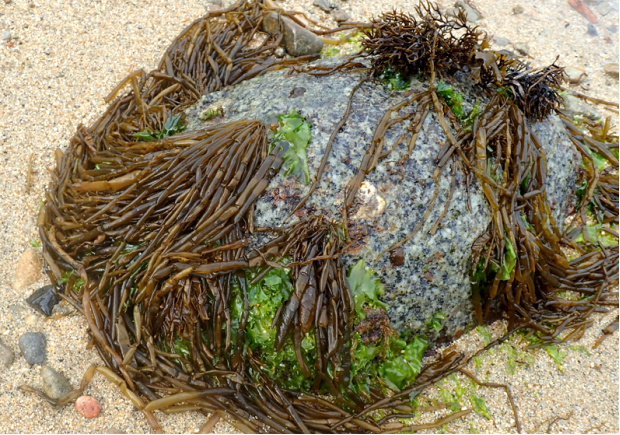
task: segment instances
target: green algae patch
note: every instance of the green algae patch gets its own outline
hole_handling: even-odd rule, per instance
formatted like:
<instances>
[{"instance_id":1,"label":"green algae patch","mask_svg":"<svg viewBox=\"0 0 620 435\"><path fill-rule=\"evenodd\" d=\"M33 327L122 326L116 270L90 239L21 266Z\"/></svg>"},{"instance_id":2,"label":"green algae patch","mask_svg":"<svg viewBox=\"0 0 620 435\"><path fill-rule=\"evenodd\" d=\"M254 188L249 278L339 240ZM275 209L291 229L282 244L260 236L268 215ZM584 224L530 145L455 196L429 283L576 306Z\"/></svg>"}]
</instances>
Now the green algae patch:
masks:
<instances>
[{"instance_id":1,"label":"green algae patch","mask_svg":"<svg viewBox=\"0 0 620 435\"><path fill-rule=\"evenodd\" d=\"M181 132L187 129L185 125L181 124L181 120L182 114L177 115L168 117L162 129L153 131L146 129L132 135L135 138L142 141L150 141L164 139L173 135Z\"/></svg>"},{"instance_id":2,"label":"green algae patch","mask_svg":"<svg viewBox=\"0 0 620 435\"><path fill-rule=\"evenodd\" d=\"M403 73L393 69L390 65L380 74L379 79L383 84L389 91L399 91L408 89L410 85L410 80Z\"/></svg>"},{"instance_id":3,"label":"green algae patch","mask_svg":"<svg viewBox=\"0 0 620 435\"><path fill-rule=\"evenodd\" d=\"M297 361L294 346L289 338L281 350L275 352L276 329L272 327L273 320L278 310L289 298L293 290L293 286L289 268L272 268L264 277L255 284L247 286L248 315L244 334L245 354L248 348L252 351L261 355L262 360L265 364L262 368L263 372L280 385L289 389L306 391L310 389L312 379L304 375ZM233 303L231 307L232 321L233 342L236 342L239 328L239 321L242 317L244 309L244 300L239 279L231 286L234 293ZM314 374L315 345L313 333L309 333L302 339L302 351L310 369ZM246 270L244 279L248 284L257 274L258 270Z\"/></svg>"},{"instance_id":4,"label":"green algae patch","mask_svg":"<svg viewBox=\"0 0 620 435\"><path fill-rule=\"evenodd\" d=\"M448 85L441 81L437 86L437 94L442 97L460 122L467 126L471 126L475 117L479 115L481 111L477 102L469 113L466 114L462 104L463 100L463 96L454 90L453 87Z\"/></svg>"},{"instance_id":5,"label":"green algae patch","mask_svg":"<svg viewBox=\"0 0 620 435\"><path fill-rule=\"evenodd\" d=\"M308 184L310 180L306 150L311 138L310 125L297 111L291 110L287 115L278 115L278 127L272 139L271 150L280 141L286 141L291 145L283 157L283 162L281 172L283 176L295 175L303 184Z\"/></svg>"},{"instance_id":6,"label":"green algae patch","mask_svg":"<svg viewBox=\"0 0 620 435\"><path fill-rule=\"evenodd\" d=\"M354 297L356 314L363 319L365 316L363 308L365 304L371 308L379 308L386 309L387 305L383 302L379 300L379 296L383 295L384 287L379 277L372 269L365 267L364 260L359 260L351 269L347 277L350 288Z\"/></svg>"}]
</instances>

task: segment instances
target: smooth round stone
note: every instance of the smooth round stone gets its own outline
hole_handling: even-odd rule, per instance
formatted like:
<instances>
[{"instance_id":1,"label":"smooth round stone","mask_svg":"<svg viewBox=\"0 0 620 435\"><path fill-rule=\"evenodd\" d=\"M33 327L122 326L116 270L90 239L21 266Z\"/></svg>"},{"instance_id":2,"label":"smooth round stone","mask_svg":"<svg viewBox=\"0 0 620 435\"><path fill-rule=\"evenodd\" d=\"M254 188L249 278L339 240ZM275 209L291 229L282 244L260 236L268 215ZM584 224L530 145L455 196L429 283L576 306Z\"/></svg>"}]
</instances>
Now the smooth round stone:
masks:
<instances>
[{"instance_id":1,"label":"smooth round stone","mask_svg":"<svg viewBox=\"0 0 620 435\"><path fill-rule=\"evenodd\" d=\"M42 390L49 396L55 399L58 399L71 392L73 389L67 378L52 368L44 364L41 368Z\"/></svg>"},{"instance_id":2,"label":"smooth round stone","mask_svg":"<svg viewBox=\"0 0 620 435\"><path fill-rule=\"evenodd\" d=\"M46 359L46 338L42 333L36 332L37 333L29 332L22 335L19 340L19 347L26 360L29 364L40 364Z\"/></svg>"},{"instance_id":3,"label":"smooth round stone","mask_svg":"<svg viewBox=\"0 0 620 435\"><path fill-rule=\"evenodd\" d=\"M15 355L14 354L13 350L11 348L0 341L0 362L4 367L8 368L13 364Z\"/></svg>"},{"instance_id":4,"label":"smooth round stone","mask_svg":"<svg viewBox=\"0 0 620 435\"><path fill-rule=\"evenodd\" d=\"M101 406L98 401L94 398L90 396L82 396L77 399L75 403L75 407L79 414L86 418L90 419L95 418L100 414L101 410Z\"/></svg>"}]
</instances>

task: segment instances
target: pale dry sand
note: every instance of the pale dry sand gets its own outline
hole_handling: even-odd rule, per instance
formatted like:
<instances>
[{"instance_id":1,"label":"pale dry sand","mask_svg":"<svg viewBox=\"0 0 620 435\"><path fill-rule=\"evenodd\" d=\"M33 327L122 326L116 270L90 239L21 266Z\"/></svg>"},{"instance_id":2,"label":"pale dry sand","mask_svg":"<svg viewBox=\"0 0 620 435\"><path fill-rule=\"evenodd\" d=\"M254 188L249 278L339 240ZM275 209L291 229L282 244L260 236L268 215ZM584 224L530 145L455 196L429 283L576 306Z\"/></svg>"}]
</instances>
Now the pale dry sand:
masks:
<instances>
[{"instance_id":1,"label":"pale dry sand","mask_svg":"<svg viewBox=\"0 0 620 435\"><path fill-rule=\"evenodd\" d=\"M85 392L99 400L104 410L98 418L86 421L70 405L57 410L16 388L22 384L40 386L39 366L30 367L19 353L17 342L22 333L41 330L48 339L47 364L64 373L75 387L89 364L100 362L95 352L85 349L88 339L85 322L78 316L46 321L25 304L24 299L35 289L48 283L44 277L24 291L13 291L12 282L18 259L37 233L35 213L48 181L48 169L54 167L53 150L63 149L79 123L89 124L104 110L103 97L129 72L141 67L150 70L175 35L210 7L207 1L171 0L130 1L14 0L8 4L0 0L0 28L8 30L14 39L0 44L0 202L0 339L16 352L16 360L10 369L0 368L0 433L84 432L99 433L115 429L129 433L150 431L141 414L109 383L97 376ZM551 432L565 433L593 432L618 433L618 334L614 334L589 356L568 348L563 373L543 351L533 357L518 356L530 365L519 364L514 375L505 374L506 347L481 357L481 368L470 367L482 379L511 385L525 431L531 432L548 419L537 431L544 432L554 417L572 417L552 424ZM618 61L618 36L605 27L618 22L617 10L601 18L598 37L586 36L587 21L563 0L520 1L526 12L515 17L510 10L518 3L506 0L475 0L485 18L478 23L490 33L530 45L533 64L551 63L559 53L561 64L586 68L588 93L618 101L618 80L603 75L602 64ZM514 432L512 414L502 390L479 389L474 393L486 401L492 420L473 414L441 429L447 432ZM396 8L410 10L415 0L395 1L331 0L360 22L381 11ZM166 432L195 432L206 419L194 413L171 416L157 414ZM335 25L308 0L279 1L281 7L308 11L313 18ZM602 329L616 314L601 315L577 344L589 349ZM470 353L482 344L476 332L461 337L453 346ZM34 178L30 195L25 194L26 170L31 152L34 156ZM489 328L498 337L504 330L500 321ZM470 386L461 405L469 409ZM433 420L444 414L423 415L423 420ZM230 426L218 425L218 432L231 430ZM63 302L56 310L70 311Z\"/></svg>"}]
</instances>

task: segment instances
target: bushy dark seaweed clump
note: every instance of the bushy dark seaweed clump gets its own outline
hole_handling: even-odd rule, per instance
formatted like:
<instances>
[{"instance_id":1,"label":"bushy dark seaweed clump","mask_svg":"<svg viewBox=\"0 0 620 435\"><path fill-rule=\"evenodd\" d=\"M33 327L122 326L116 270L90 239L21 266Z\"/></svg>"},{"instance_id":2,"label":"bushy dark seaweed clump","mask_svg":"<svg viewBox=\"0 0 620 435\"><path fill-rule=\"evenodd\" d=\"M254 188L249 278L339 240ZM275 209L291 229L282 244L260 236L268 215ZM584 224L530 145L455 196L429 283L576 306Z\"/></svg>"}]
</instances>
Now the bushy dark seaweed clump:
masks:
<instances>
[{"instance_id":1,"label":"bushy dark seaweed clump","mask_svg":"<svg viewBox=\"0 0 620 435\"><path fill-rule=\"evenodd\" d=\"M546 67L537 69L528 69L526 65L520 64L518 68L512 69L505 76L503 82L505 88L510 89L510 93L514 101L525 114L528 119L535 120L542 120L551 114L556 112L563 105L563 101L559 94L560 88L564 80L563 75L563 69L554 64Z\"/></svg>"},{"instance_id":2,"label":"bushy dark seaweed clump","mask_svg":"<svg viewBox=\"0 0 620 435\"><path fill-rule=\"evenodd\" d=\"M564 80L563 68L554 63L548 66L540 68L533 68L516 58L512 53L504 51L496 52L490 51L476 52L476 58L481 60L480 64L472 68L472 76L489 92L497 91L512 99L529 119L536 121L542 120L551 114L556 113L561 108L563 101L559 93Z\"/></svg>"},{"instance_id":3,"label":"bushy dark seaweed clump","mask_svg":"<svg viewBox=\"0 0 620 435\"><path fill-rule=\"evenodd\" d=\"M383 14L373 19L371 28L366 38L362 40L362 45L371 59L374 73L377 77L385 70L391 68L407 75L421 73L426 77L430 77L433 71L440 76L452 74L470 63L473 53L480 48L482 32L469 26L462 11L458 12L456 17L450 18L444 15L435 3L421 2L414 10L418 16L394 11Z\"/></svg>"}]
</instances>

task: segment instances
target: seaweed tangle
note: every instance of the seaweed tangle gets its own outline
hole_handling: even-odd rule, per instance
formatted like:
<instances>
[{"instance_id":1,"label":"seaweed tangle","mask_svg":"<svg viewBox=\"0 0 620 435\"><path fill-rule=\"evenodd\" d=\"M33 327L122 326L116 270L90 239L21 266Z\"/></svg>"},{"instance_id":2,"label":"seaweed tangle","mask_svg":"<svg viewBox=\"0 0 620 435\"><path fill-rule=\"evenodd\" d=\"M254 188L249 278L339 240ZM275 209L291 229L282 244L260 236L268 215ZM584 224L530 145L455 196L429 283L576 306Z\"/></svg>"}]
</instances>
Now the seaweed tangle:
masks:
<instances>
[{"instance_id":1,"label":"seaweed tangle","mask_svg":"<svg viewBox=\"0 0 620 435\"><path fill-rule=\"evenodd\" d=\"M483 383L465 369L470 359L449 350L398 391L372 384L362 395L353 387L351 369L358 304L340 258L348 243L346 214L365 176L391 153L384 135L396 123L408 122L408 148L412 151L426 116L436 116L448 139L437 158L436 179L450 160L453 170L466 170L468 183L478 180L493 211L493 224L473 246L472 293L478 322L498 303L509 321L510 333L476 353L501 343L516 330L525 329L545 343L578 338L590 321L589 314L618 303L612 288L618 279L618 233L618 187L617 137L609 134L609 124L586 131L564 117L570 138L584 158L583 189L578 212L564 234L559 231L546 202L546 156L528 124L557 110L558 66L533 71L500 54L485 51L480 32L468 27L462 15L448 21L432 3L420 2L418 18L393 12L368 24L354 23L316 32L325 35L339 30L371 28L359 56L371 58L372 66L354 89L342 119L333 133L309 194L320 180L331 144L347 119L355 90L388 68L430 76L430 88L425 92L409 95L387 111L378 124L358 172L346 187L341 223L316 214L280 228L258 228L254 226L253 206L282 164L289 145L285 140L272 143L266 127L256 120L242 120L192 132L183 132L183 111L205 94L276 69L301 65L313 57L278 59L273 54L283 35L265 35L260 29L264 16L275 11L302 25L295 12L272 9L262 2L244 2L195 21L174 40L155 71L130 73L108 96L109 108L91 127L80 126L64 152L56 151L57 166L37 221L49 275L59 294L84 316L104 366L88 368L78 389L57 400L27 386L21 387L58 406L76 399L97 372L106 377L143 413L156 433L162 430L153 411L174 412L197 411L210 416L200 432L209 432L221 417L243 432L397 432L434 428L472 412L467 408L428 424L402 423L417 410L412 400L429 386L452 373L459 372L483 386L505 388L520 432L520 422L510 390L504 385ZM491 97L471 126L462 126L435 89L435 78L469 70ZM308 388L298 389L274 379L269 349L246 345L245 335L254 334L256 325L263 326L276 354L291 353L302 381L309 380ZM269 295L274 312L257 321L258 305L250 303L259 285L291 280L287 291ZM303 69L318 76L367 67L353 56L337 67ZM616 240L615 246L605 246L589 232L592 212L602 231ZM410 235L385 251L399 247L421 230L434 204L433 198L423 219ZM403 117L391 115L410 104L416 109ZM571 261L563 251L568 246L581 255ZM595 156L603 156L610 164L599 169ZM431 229L436 231L449 204ZM296 375L278 368L283 376ZM117 96L128 85L130 92Z\"/></svg>"}]
</instances>

